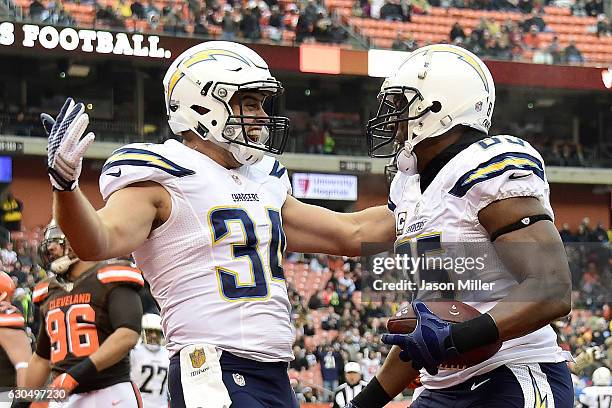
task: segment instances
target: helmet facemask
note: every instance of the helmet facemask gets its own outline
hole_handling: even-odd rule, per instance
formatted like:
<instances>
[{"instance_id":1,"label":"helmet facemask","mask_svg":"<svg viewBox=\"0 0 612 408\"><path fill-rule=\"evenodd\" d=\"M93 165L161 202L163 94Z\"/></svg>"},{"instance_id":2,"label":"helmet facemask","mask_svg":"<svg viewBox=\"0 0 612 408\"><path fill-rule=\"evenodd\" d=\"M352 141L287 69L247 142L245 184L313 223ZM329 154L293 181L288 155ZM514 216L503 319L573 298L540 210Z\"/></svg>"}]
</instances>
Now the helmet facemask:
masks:
<instances>
[{"instance_id":1,"label":"helmet facemask","mask_svg":"<svg viewBox=\"0 0 612 408\"><path fill-rule=\"evenodd\" d=\"M368 153L370 157L381 158L391 158L396 156L399 149L403 148L405 143L410 143L413 139L413 129L416 124L416 120L420 118L431 110L433 105L423 107L424 98L418 90L410 87L393 86L384 88L379 95L380 103L375 117L368 121L366 129L368 144ZM407 123L406 127L400 124Z\"/></svg>"},{"instance_id":2,"label":"helmet facemask","mask_svg":"<svg viewBox=\"0 0 612 408\"><path fill-rule=\"evenodd\" d=\"M275 115L277 108L276 99L284 92L280 82L270 80L241 84L234 90L232 105L238 108L233 110L230 104L226 103L230 112L221 136L231 145L229 149L241 164L250 164L256 158L255 162L261 159L262 154L257 151L279 154L283 153L289 134L289 118ZM264 115L257 114L263 110Z\"/></svg>"}]
</instances>

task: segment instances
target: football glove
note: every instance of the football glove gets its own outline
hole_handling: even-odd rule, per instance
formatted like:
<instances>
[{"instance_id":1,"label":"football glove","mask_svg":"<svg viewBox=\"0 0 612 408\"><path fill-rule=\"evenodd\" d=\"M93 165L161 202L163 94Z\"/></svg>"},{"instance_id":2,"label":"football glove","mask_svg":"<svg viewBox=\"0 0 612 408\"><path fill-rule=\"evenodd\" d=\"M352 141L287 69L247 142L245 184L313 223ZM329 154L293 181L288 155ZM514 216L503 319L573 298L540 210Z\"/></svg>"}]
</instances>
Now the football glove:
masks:
<instances>
[{"instance_id":1,"label":"football glove","mask_svg":"<svg viewBox=\"0 0 612 408\"><path fill-rule=\"evenodd\" d=\"M62 389L66 390L66 397L78 386L78 382L68 373L63 373L55 378L49 386L49 388Z\"/></svg>"},{"instance_id":2,"label":"football glove","mask_svg":"<svg viewBox=\"0 0 612 408\"><path fill-rule=\"evenodd\" d=\"M78 179L81 173L83 156L96 137L90 132L82 138L89 122L89 118L82 103L75 104L72 98L68 98L54 121L48 114L41 115L43 126L48 134L48 144L47 148L48 158L48 172L52 186L57 191L73 191L78 185Z\"/></svg>"},{"instance_id":3,"label":"football glove","mask_svg":"<svg viewBox=\"0 0 612 408\"><path fill-rule=\"evenodd\" d=\"M384 334L381 340L386 344L399 346L402 350L399 355L400 359L406 362L412 361L412 365L417 371L424 367L430 375L436 375L438 372L438 366L443 362L459 355L453 343L451 335L451 324L444 321L431 312L427 306L422 301L416 301L411 304L417 318L417 325L414 331L409 334Z\"/></svg>"}]
</instances>

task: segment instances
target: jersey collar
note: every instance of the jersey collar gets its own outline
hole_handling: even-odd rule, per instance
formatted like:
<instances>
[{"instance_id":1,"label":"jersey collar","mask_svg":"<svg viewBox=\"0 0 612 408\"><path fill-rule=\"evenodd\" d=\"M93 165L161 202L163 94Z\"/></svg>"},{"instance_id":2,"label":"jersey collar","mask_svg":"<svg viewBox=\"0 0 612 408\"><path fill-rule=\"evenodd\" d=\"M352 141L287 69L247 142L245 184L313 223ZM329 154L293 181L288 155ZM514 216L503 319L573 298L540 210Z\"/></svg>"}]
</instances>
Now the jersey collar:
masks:
<instances>
[{"instance_id":1,"label":"jersey collar","mask_svg":"<svg viewBox=\"0 0 612 408\"><path fill-rule=\"evenodd\" d=\"M420 186L422 194L432 182L444 166L452 159L462 151L472 144L489 136L484 133L473 129L468 129L461 138L460 140L444 149L427 164L420 175Z\"/></svg>"}]
</instances>

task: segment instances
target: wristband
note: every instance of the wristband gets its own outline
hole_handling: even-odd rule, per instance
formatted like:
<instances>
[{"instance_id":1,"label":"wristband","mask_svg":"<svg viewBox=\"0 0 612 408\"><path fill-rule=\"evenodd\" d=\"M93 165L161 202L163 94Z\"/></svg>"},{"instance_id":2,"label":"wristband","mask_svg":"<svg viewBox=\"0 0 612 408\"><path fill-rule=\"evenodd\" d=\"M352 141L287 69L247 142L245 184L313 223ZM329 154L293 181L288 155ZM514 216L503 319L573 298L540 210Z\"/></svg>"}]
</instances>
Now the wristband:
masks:
<instances>
[{"instance_id":1,"label":"wristband","mask_svg":"<svg viewBox=\"0 0 612 408\"><path fill-rule=\"evenodd\" d=\"M77 364L71 369L67 373L71 376L79 383L88 377L95 375L97 372L97 368L89 357L88 357Z\"/></svg>"},{"instance_id":2,"label":"wristband","mask_svg":"<svg viewBox=\"0 0 612 408\"><path fill-rule=\"evenodd\" d=\"M386 404L392 400L392 399L383 388L375 376L360 393L353 399L352 403L358 408L383 408Z\"/></svg>"},{"instance_id":3,"label":"wristband","mask_svg":"<svg viewBox=\"0 0 612 408\"><path fill-rule=\"evenodd\" d=\"M495 322L490 314L486 313L473 319L460 323L453 324L451 327L451 336L452 342L460 354L480 347L494 343L499 339L499 332Z\"/></svg>"}]
</instances>

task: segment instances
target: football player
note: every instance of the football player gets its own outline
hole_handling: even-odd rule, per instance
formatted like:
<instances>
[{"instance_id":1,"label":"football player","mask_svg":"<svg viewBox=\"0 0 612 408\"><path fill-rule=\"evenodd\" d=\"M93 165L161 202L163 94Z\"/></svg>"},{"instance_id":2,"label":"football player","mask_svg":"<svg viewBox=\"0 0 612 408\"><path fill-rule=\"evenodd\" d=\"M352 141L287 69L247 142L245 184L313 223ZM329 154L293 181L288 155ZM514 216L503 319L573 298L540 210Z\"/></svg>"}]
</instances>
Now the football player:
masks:
<instances>
[{"instance_id":1,"label":"football player","mask_svg":"<svg viewBox=\"0 0 612 408\"><path fill-rule=\"evenodd\" d=\"M301 203L289 195L290 187L286 169L266 153L281 154L289 133L289 119L264 111L283 91L281 84L271 74L265 61L254 51L238 43L211 41L189 48L172 63L164 77L165 101L171 130L183 141L169 140L162 144L130 144L114 152L103 167L99 185L106 206L96 212L78 187L82 158L95 136L91 133L84 136L88 121L83 104L68 100L55 120L45 115L43 121L49 131L48 170L54 190L55 216L82 259L101 259L132 252L161 308L162 323L170 355L169 386L172 407L181 407L284 408L298 407L287 373L287 362L293 359L292 346L294 337L281 259L286 245L293 251L356 255L366 234L374 241L390 241L394 236L394 222L385 206L348 216Z\"/></svg>"},{"instance_id":2,"label":"football player","mask_svg":"<svg viewBox=\"0 0 612 408\"><path fill-rule=\"evenodd\" d=\"M131 377L133 381L139 389L142 397L144 408L168 408L168 390L167 386L169 359L167 350L163 345L163 336L160 316L156 314L145 314L142 318L142 332L140 342L130 353L131 369Z\"/></svg>"},{"instance_id":3,"label":"football player","mask_svg":"<svg viewBox=\"0 0 612 408\"><path fill-rule=\"evenodd\" d=\"M593 385L583 389L579 399L580 403L582 403L584 407L591 408L612 408L612 392L611 375L610 370L606 367L599 367L592 373L592 381Z\"/></svg>"},{"instance_id":4,"label":"football player","mask_svg":"<svg viewBox=\"0 0 612 408\"><path fill-rule=\"evenodd\" d=\"M553 213L549 200L549 188L541 155L525 141L509 135L488 136L495 100L495 86L488 68L477 56L460 47L438 44L415 50L382 85L377 115L368 122L367 131L370 155L374 157L396 156L398 171L390 187L389 206L397 220L397 244L426 242L444 248L444 243L461 242L493 242L496 250L488 252L489 260L477 280L496 284L495 291L480 294L471 304L484 314L471 320L452 325L438 318L420 301L411 302L419 323L413 333L384 335L383 342L395 345L379 373L353 401L351 407L368 408L382 407L420 373L425 388L410 406L416 408L457 406L464 407L556 407L571 408L573 403L572 382L566 362L572 358L557 345L555 332L548 323L570 312L570 272L561 240L553 222ZM501 349L490 359L463 370L439 369L440 363L466 352L499 341L503 342ZM399 151L384 151L394 143L400 143ZM425 270L419 277L422 281L428 278Z\"/></svg>"},{"instance_id":5,"label":"football player","mask_svg":"<svg viewBox=\"0 0 612 408\"><path fill-rule=\"evenodd\" d=\"M15 288L15 284L11 277L4 272L0 272L0 388L25 387L26 370L32 353L30 343L25 331L25 320L17 308L10 303L12 299ZM10 407L10 403L1 402L8 399L7 392L0 392L0 408Z\"/></svg>"},{"instance_id":6,"label":"football player","mask_svg":"<svg viewBox=\"0 0 612 408\"><path fill-rule=\"evenodd\" d=\"M69 396L65 401L51 402L50 407L141 407L140 394L130 381L129 352L137 342L140 335L142 308L138 291L144 283L141 272L124 261L109 261L99 262L83 261L77 257L60 228L53 222L46 227L40 252L47 269L56 275L35 285L33 300L40 308L42 325L38 335L36 349L28 367L26 386L32 388L42 388L52 374L51 388L63 388Z\"/></svg>"}]
</instances>

